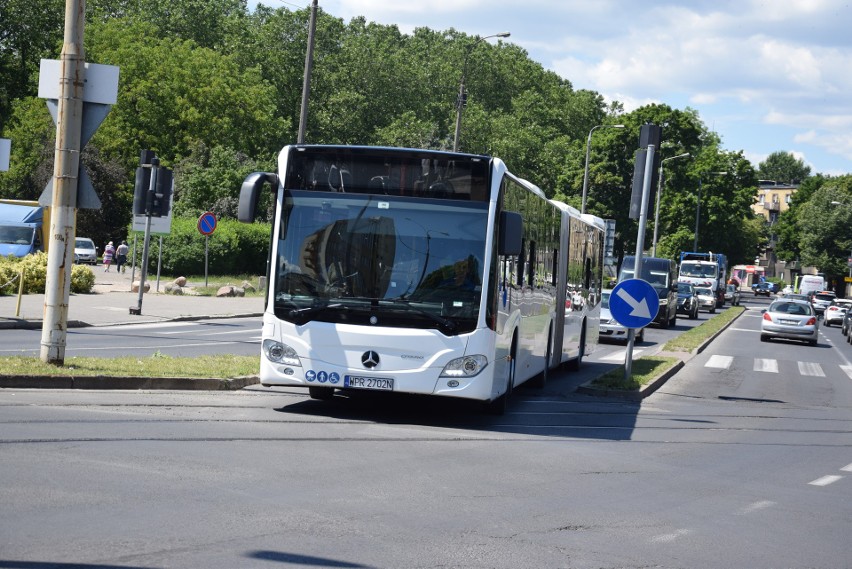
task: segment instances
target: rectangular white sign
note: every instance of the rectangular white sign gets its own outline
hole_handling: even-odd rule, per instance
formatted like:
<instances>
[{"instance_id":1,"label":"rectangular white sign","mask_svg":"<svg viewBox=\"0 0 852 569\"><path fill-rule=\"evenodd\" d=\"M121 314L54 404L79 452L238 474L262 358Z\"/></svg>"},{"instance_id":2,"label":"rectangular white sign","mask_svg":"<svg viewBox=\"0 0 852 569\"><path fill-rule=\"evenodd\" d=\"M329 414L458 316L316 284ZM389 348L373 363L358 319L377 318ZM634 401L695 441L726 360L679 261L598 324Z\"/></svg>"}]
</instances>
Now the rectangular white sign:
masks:
<instances>
[{"instance_id":1,"label":"rectangular white sign","mask_svg":"<svg viewBox=\"0 0 852 569\"><path fill-rule=\"evenodd\" d=\"M10 166L10 159L11 139L0 139L0 172L8 171Z\"/></svg>"},{"instance_id":2,"label":"rectangular white sign","mask_svg":"<svg viewBox=\"0 0 852 569\"><path fill-rule=\"evenodd\" d=\"M119 67L115 66L89 63L85 63L85 77L82 98L84 102L112 105L116 104L119 76ZM42 59L40 64L38 97L45 99L60 99L61 60L54 60Z\"/></svg>"}]
</instances>

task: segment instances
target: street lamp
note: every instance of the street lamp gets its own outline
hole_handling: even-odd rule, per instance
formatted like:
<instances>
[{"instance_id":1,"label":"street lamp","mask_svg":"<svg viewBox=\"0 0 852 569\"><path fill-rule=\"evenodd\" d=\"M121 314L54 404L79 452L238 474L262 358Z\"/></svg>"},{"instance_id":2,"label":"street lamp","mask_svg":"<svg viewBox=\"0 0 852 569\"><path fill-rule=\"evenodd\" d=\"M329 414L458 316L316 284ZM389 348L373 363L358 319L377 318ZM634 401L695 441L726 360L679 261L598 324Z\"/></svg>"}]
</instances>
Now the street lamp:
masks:
<instances>
[{"instance_id":1,"label":"street lamp","mask_svg":"<svg viewBox=\"0 0 852 569\"><path fill-rule=\"evenodd\" d=\"M698 252L698 241L700 217L701 199L702 180L702 176L713 175L725 175L729 173L727 172L715 171L717 172L706 172L699 177L699 182L697 198L696 211L695 233L694 238L694 246L693 251Z\"/></svg>"},{"instance_id":2,"label":"street lamp","mask_svg":"<svg viewBox=\"0 0 852 569\"><path fill-rule=\"evenodd\" d=\"M612 125L596 125L590 130L587 141L585 161L584 177L583 182L581 208L581 213L585 213L585 209L588 186L589 168L589 162L590 148L593 132L599 128L617 128L622 129L626 126L622 124Z\"/></svg>"},{"instance_id":3,"label":"street lamp","mask_svg":"<svg viewBox=\"0 0 852 569\"><path fill-rule=\"evenodd\" d=\"M652 246L652 257L656 257L656 249L658 237L658 225L661 196L661 192L664 185L664 174L663 165L668 161L691 156L688 152L661 160L658 183L655 212L654 230Z\"/></svg>"},{"instance_id":4,"label":"street lamp","mask_svg":"<svg viewBox=\"0 0 852 569\"><path fill-rule=\"evenodd\" d=\"M465 82L468 59L474 47L480 42L487 39L496 37L501 38L505 38L511 36L510 32L502 32L483 37L479 37L472 43L467 48L464 60L458 95L456 103L456 118L453 149L454 153L458 151L462 116L463 109L466 103L465 92Z\"/></svg>"}]
</instances>

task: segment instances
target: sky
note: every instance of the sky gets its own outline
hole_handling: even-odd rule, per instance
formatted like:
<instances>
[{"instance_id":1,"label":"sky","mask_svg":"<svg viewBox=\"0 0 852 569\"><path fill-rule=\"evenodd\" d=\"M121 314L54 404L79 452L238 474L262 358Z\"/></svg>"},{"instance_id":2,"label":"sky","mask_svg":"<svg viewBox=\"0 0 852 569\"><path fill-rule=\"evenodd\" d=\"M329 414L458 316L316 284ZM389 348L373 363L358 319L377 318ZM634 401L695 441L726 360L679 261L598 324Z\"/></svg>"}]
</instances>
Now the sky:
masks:
<instances>
[{"instance_id":1,"label":"sky","mask_svg":"<svg viewBox=\"0 0 852 569\"><path fill-rule=\"evenodd\" d=\"M486 36L506 31L512 35L502 41L520 45L533 60L571 82L574 88L597 91L607 102L619 101L628 112L647 104L662 103L677 109L694 108L707 128L720 136L724 150L742 152L756 167L773 151L791 152L811 168L811 174L844 175L852 172L852 4L849 0L643 0L317 0L323 11L348 23L356 15L384 25L395 25L407 35L419 26L441 31L452 28L469 35ZM310 0L262 0L267 6L297 9L310 6Z\"/></svg>"}]
</instances>

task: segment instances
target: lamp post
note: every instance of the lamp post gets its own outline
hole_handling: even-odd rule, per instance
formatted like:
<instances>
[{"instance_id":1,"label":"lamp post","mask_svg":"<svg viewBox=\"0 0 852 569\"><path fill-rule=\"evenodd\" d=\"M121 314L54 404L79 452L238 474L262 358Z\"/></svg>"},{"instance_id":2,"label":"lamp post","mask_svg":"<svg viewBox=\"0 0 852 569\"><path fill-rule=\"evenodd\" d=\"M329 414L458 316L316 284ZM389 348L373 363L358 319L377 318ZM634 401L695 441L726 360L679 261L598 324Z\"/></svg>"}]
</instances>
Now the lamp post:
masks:
<instances>
[{"instance_id":1,"label":"lamp post","mask_svg":"<svg viewBox=\"0 0 852 569\"><path fill-rule=\"evenodd\" d=\"M728 173L718 171L716 172L706 172L699 177L699 182L697 198L696 211L695 233L694 238L694 246L693 251L698 252L698 241L700 217L701 201L702 177L710 175L725 175Z\"/></svg>"},{"instance_id":2,"label":"lamp post","mask_svg":"<svg viewBox=\"0 0 852 569\"><path fill-rule=\"evenodd\" d=\"M661 196L661 192L664 185L664 171L663 169L665 162L690 156L690 153L685 153L678 155L661 160L656 200L655 213L654 230L652 246L652 257L656 257L656 251L658 236L658 225Z\"/></svg>"},{"instance_id":3,"label":"lamp post","mask_svg":"<svg viewBox=\"0 0 852 569\"><path fill-rule=\"evenodd\" d=\"M617 128L622 129L626 126L622 124L618 124L616 125L595 125L590 131L587 140L585 162L581 207L581 213L585 213L586 200L588 187L589 167L590 147L592 139L592 135L595 130L599 128Z\"/></svg>"},{"instance_id":4,"label":"lamp post","mask_svg":"<svg viewBox=\"0 0 852 569\"><path fill-rule=\"evenodd\" d=\"M459 142L463 109L466 103L465 96L465 82L467 66L469 57L475 46L480 42L487 39L496 37L503 38L511 36L510 32L502 32L483 37L478 37L474 42L470 44L466 51L464 60L463 67L456 104L456 118L453 148L454 153L458 151Z\"/></svg>"}]
</instances>

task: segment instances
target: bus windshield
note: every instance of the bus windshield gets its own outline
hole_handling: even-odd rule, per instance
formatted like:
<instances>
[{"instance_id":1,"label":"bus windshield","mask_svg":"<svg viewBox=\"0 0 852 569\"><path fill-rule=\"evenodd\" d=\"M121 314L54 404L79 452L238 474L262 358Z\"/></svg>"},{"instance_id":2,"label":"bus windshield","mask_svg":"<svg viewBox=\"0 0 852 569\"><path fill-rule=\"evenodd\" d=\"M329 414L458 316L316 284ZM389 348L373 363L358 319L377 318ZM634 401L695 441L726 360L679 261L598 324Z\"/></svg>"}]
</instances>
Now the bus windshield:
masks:
<instances>
[{"instance_id":1,"label":"bus windshield","mask_svg":"<svg viewBox=\"0 0 852 569\"><path fill-rule=\"evenodd\" d=\"M488 202L457 201L352 193L334 193L285 189L274 272L274 311L279 318L299 324L312 320L325 322L438 329L449 336L474 330L478 318L483 278Z\"/></svg>"}]
</instances>

